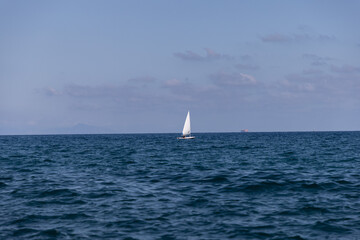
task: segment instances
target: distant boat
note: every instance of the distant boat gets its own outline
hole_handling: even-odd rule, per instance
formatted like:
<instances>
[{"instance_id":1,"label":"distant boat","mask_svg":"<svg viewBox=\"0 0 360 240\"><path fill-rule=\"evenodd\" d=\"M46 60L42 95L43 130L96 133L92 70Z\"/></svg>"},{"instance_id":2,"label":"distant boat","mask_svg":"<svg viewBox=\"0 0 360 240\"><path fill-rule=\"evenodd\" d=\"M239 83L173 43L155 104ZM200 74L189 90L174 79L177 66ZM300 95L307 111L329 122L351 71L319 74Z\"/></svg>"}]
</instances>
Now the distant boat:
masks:
<instances>
[{"instance_id":1,"label":"distant boat","mask_svg":"<svg viewBox=\"0 0 360 240\"><path fill-rule=\"evenodd\" d=\"M244 129L240 131L242 132L245 133L243 132L248 132L248 129Z\"/></svg>"},{"instance_id":2,"label":"distant boat","mask_svg":"<svg viewBox=\"0 0 360 240\"><path fill-rule=\"evenodd\" d=\"M186 119L184 125L182 133L182 136L177 138L178 139L193 139L196 137L192 136L191 135L190 117L190 112L188 111Z\"/></svg>"}]
</instances>

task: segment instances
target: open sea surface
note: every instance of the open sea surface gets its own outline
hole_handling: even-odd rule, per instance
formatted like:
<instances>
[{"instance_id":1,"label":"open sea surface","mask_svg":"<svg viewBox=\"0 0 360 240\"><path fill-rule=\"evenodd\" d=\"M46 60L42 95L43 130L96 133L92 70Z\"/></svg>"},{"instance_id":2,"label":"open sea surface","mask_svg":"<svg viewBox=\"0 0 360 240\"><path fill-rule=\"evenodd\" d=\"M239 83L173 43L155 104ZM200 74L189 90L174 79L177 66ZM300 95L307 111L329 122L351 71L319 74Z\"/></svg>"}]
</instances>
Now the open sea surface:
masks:
<instances>
[{"instance_id":1,"label":"open sea surface","mask_svg":"<svg viewBox=\"0 0 360 240\"><path fill-rule=\"evenodd\" d=\"M294 132L290 133L213 133L195 134L195 140L176 140L177 134L74 135L12 136L0 136L0 239L221 239L360 239L360 132Z\"/></svg>"}]
</instances>

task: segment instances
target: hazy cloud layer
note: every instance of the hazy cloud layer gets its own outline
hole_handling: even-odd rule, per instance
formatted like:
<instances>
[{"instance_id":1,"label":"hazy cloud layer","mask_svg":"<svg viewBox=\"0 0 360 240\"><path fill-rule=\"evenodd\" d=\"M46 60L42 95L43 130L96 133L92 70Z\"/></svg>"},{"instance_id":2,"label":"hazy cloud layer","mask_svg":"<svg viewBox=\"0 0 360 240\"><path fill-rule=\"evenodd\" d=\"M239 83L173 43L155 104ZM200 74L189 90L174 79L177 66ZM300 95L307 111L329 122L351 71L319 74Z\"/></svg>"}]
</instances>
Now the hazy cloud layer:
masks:
<instances>
[{"instance_id":1,"label":"hazy cloud layer","mask_svg":"<svg viewBox=\"0 0 360 240\"><path fill-rule=\"evenodd\" d=\"M333 72L316 71L309 73L305 70L301 73L296 73L285 76L285 80L280 82L280 86L286 91L297 97L301 97L302 101L307 102L312 100L316 105L323 103L329 103L338 105L342 103L346 105L349 99L352 103L356 102L360 103L360 95L358 95L358 91L360 91L360 74L354 74L351 78L347 77L348 70L352 73L354 73L353 68L348 68L342 69L340 67L341 71ZM317 99L315 101L311 99Z\"/></svg>"},{"instance_id":2,"label":"hazy cloud layer","mask_svg":"<svg viewBox=\"0 0 360 240\"><path fill-rule=\"evenodd\" d=\"M313 111L313 109L327 109L340 108L353 109L360 101L360 75L356 67L344 65L325 69L310 68L294 73L288 74L277 81L269 82L262 78L258 79L251 75L240 72L219 71L207 75L207 80L201 83L177 78L151 80L154 78L145 78L145 82L150 81L152 88L143 88L142 81L125 81L119 84L107 85L68 84L59 89L46 87L43 92L43 96L49 99L59 99L63 102L67 102L67 109L76 113L90 114L94 112L104 116L128 113L134 114L138 112L147 113L154 111L173 111L177 109L191 109L196 112L201 111L226 111L231 112L244 111L250 114L254 111L295 112ZM347 77L350 71L351 78Z\"/></svg>"},{"instance_id":3,"label":"hazy cloud layer","mask_svg":"<svg viewBox=\"0 0 360 240\"><path fill-rule=\"evenodd\" d=\"M332 65L331 67L331 71L337 73L360 73L360 67L356 67L351 65L346 65L338 66Z\"/></svg>"},{"instance_id":4,"label":"hazy cloud layer","mask_svg":"<svg viewBox=\"0 0 360 240\"><path fill-rule=\"evenodd\" d=\"M322 57L315 54L311 54L307 53L302 55L302 58L310 62L314 67L317 66L321 66L328 65L333 59L329 57Z\"/></svg>"},{"instance_id":5,"label":"hazy cloud layer","mask_svg":"<svg viewBox=\"0 0 360 240\"><path fill-rule=\"evenodd\" d=\"M237 87L253 85L257 84L257 83L256 79L252 76L247 74L239 73L230 73L221 72L213 74L210 75L210 79L216 84L214 85L225 87Z\"/></svg>"},{"instance_id":6,"label":"hazy cloud layer","mask_svg":"<svg viewBox=\"0 0 360 240\"><path fill-rule=\"evenodd\" d=\"M211 49L207 48L206 48L204 49L206 53L205 55L201 55L192 51L180 52L174 53L174 56L185 61L211 61L224 59L225 60L230 60L234 58L226 54L222 54L218 53Z\"/></svg>"},{"instance_id":7,"label":"hazy cloud layer","mask_svg":"<svg viewBox=\"0 0 360 240\"><path fill-rule=\"evenodd\" d=\"M262 42L269 43L295 43L309 41L330 41L335 40L335 37L326 35L324 34L319 34L317 35L305 33L286 34L280 33L270 33L272 34L263 35L259 37Z\"/></svg>"},{"instance_id":8,"label":"hazy cloud layer","mask_svg":"<svg viewBox=\"0 0 360 240\"><path fill-rule=\"evenodd\" d=\"M145 78L145 82L152 82L152 89L144 88L141 84L135 85L128 85L127 83L115 85L89 85L69 84L58 90L50 87L44 88L43 94L48 97L65 97L90 99L91 100L102 99L106 101L116 102L135 107L153 106L160 103L165 104L179 104L187 102L191 102L201 104L207 101L213 101L220 106L222 102L221 98L228 99L232 98L235 104L237 100L245 101L257 93L256 102L265 99L268 104L280 97L298 99L301 105L301 99L306 102L311 95L314 98L319 98L319 102L328 99L324 96L335 96L343 98L352 97L355 91L360 91L360 68L348 65L343 65L339 67L331 66L329 73L315 68L305 69L298 73L289 74L284 76L284 79L273 82L267 82L262 79L258 80L254 76L240 72L226 72L222 71L209 74L207 81L200 83L193 83L188 80L182 80L175 78L156 81L151 78ZM353 74L351 78L346 77L349 73ZM142 83L143 81L131 80L137 82ZM319 57L311 56L311 59Z\"/></svg>"},{"instance_id":9,"label":"hazy cloud layer","mask_svg":"<svg viewBox=\"0 0 360 240\"><path fill-rule=\"evenodd\" d=\"M126 86L106 85L102 85L94 86L86 85L72 84L64 87L64 91L63 89L64 94L73 97L84 97L88 98L105 97L112 97L122 95L126 95L130 94L133 90L135 88Z\"/></svg>"}]
</instances>

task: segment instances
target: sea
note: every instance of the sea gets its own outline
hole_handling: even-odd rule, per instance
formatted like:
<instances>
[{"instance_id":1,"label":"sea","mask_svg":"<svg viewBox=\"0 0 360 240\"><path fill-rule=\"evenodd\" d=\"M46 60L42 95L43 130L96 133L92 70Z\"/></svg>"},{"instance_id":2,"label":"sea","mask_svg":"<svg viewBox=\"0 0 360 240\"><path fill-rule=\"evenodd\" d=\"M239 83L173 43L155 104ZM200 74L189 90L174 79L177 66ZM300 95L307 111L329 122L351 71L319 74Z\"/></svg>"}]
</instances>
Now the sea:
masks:
<instances>
[{"instance_id":1,"label":"sea","mask_svg":"<svg viewBox=\"0 0 360 240\"><path fill-rule=\"evenodd\" d=\"M141 134L0 136L0 239L217 239L360 239L360 132L287 132L249 133L197 133L194 140L177 140L178 134Z\"/></svg>"}]
</instances>

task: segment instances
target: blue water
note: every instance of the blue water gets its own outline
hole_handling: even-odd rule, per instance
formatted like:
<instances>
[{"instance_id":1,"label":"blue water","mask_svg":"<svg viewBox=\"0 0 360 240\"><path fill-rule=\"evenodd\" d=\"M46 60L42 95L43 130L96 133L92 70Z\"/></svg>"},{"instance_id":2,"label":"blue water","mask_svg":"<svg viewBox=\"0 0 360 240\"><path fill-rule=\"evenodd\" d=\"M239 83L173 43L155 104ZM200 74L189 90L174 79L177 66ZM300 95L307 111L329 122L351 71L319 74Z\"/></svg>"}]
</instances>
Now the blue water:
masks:
<instances>
[{"instance_id":1,"label":"blue water","mask_svg":"<svg viewBox=\"0 0 360 240\"><path fill-rule=\"evenodd\" d=\"M0 239L360 239L360 132L310 132L306 133L234 133L196 134L196 140L176 140L177 134L91 135L5 136L0 136Z\"/></svg>"}]
</instances>

